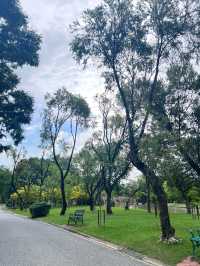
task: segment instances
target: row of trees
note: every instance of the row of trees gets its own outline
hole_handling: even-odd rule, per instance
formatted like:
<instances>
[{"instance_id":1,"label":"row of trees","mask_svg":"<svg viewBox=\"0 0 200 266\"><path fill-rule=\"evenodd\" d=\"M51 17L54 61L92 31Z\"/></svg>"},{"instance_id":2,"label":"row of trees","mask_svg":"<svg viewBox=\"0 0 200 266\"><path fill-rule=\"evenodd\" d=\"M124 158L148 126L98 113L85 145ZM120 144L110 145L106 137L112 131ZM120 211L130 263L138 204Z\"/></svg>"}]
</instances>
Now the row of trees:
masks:
<instances>
[{"instance_id":1,"label":"row of trees","mask_svg":"<svg viewBox=\"0 0 200 266\"><path fill-rule=\"evenodd\" d=\"M71 49L77 61L85 65L93 58L102 71L107 89L112 91L118 98L124 111L128 129L129 156L132 164L146 176L157 198L160 212L160 221L163 241L175 236L175 230L172 226L170 221L166 194L162 182L164 176L162 164L166 152L175 148L176 152L172 156L184 161L194 174L195 178L199 178L199 121L199 76L194 65L198 63L200 43L199 1L185 0L181 1L177 0L147 0L136 2L129 0L104 0L100 5L91 10L86 10L81 19L73 24L72 28L75 37L71 45ZM156 142L152 149L151 142ZM147 149L142 149L146 143Z\"/></svg>"},{"instance_id":2,"label":"row of trees","mask_svg":"<svg viewBox=\"0 0 200 266\"><path fill-rule=\"evenodd\" d=\"M189 211L190 199L189 194L194 185L198 191L200 172L200 144L199 140L200 118L199 88L200 80L197 68L199 60L200 36L200 4L198 0L146 0L135 2L128 0L105 0L94 9L85 11L81 19L71 26L74 36L71 46L71 50L76 60L85 66L92 62L102 69L102 75L105 80L106 93L98 97L100 117L96 119L96 124L92 121L88 104L82 97L72 94L64 88L58 90L55 94L46 96L46 105L43 117L43 123L41 131L42 149L47 150L48 156L45 160L40 159L40 169L33 174L23 173L23 169L31 167L32 162L20 158L20 153L13 153L14 165L11 177L11 190L15 193L22 204L23 198L19 192L19 188L24 187L28 192L32 184L38 186L41 196L45 181L49 175L49 168L53 161L60 179L60 193L62 204L61 215L64 215L67 207L66 192L67 182L73 168L78 172L75 176L81 177L92 209L100 191L105 190L107 197L107 213L112 214L111 201L112 192L129 173L134 166L146 177L148 203L152 189L159 207L162 240L168 240L175 236L175 230L170 223L166 189L166 181L168 187L176 187L180 192L186 203ZM15 89L19 81L14 71L18 65L38 65L38 52L41 38L28 28L27 19L22 13L17 1L4 1L0 4L6 12L0 13L0 46L2 46L0 58L0 82L2 90L0 97L1 112L1 150L8 150L9 146L4 144L3 140L9 132L17 145L22 138L22 124L29 123L33 105L30 96ZM77 139L82 131L89 126L94 128L94 134L77 156L76 149ZM17 111L11 114L10 110ZM16 178L20 177L16 184ZM43 170L41 164L45 165Z\"/></svg>"},{"instance_id":3,"label":"row of trees","mask_svg":"<svg viewBox=\"0 0 200 266\"><path fill-rule=\"evenodd\" d=\"M59 172L53 160L41 156L41 158L26 158L24 154L20 151L21 153L14 173L4 168L1 169L0 175L1 179L0 186L0 193L1 201L6 202L12 207L28 208L33 203L39 201L49 201L54 206L60 206L62 197L59 186ZM88 204L93 212L95 205L102 204L101 199L110 198L109 193L106 192L104 185L104 176L101 175L100 163L94 151L87 144L75 157L68 176L65 182L66 186L65 194L68 204ZM149 213L154 208L157 214L157 199L151 188L148 181L145 177L138 177L138 180L120 183L119 180L113 187L112 194L116 202L120 201L122 206L129 210L130 203L146 205ZM173 178L168 175L163 182L163 186L167 196L168 202L185 203L188 213L191 214L191 208L199 205L200 197L200 190L199 185L190 178L185 179L183 175L179 177L172 168L173 174ZM111 202L107 199L107 213L111 214L113 203L113 197ZM178 163L175 168L179 168ZM63 158L63 164L66 159Z\"/></svg>"}]
</instances>

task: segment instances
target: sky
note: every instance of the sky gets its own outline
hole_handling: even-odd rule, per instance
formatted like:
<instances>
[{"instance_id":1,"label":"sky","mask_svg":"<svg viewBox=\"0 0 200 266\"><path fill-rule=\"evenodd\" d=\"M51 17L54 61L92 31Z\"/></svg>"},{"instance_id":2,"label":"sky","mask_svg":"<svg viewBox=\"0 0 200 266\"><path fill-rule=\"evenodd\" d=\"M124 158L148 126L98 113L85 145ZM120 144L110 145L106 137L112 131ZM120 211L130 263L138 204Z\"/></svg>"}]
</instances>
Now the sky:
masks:
<instances>
[{"instance_id":1,"label":"sky","mask_svg":"<svg viewBox=\"0 0 200 266\"><path fill-rule=\"evenodd\" d=\"M83 67L78 65L73 58L70 50L69 45L73 37L69 27L76 19L80 18L83 10L93 7L98 4L98 0L24 0L20 0L21 7L29 19L30 27L42 36L42 44L40 52L40 65L36 68L26 66L21 69L18 69L18 73L21 79L19 89L23 89L33 96L35 104L31 124L25 127L25 137L22 144L25 148L29 156L36 156L40 154L40 150L38 147L40 143L41 114L45 104L44 97L47 92L52 93L63 86L73 93L82 95L87 101L90 106L92 112L95 113L96 109L94 97L97 93L103 91L103 81L100 77L100 74L94 66L83 71ZM89 136L91 132L89 130L83 132L78 139L77 147L81 147ZM0 164L9 165L10 161L5 154L1 154L0 159Z\"/></svg>"},{"instance_id":2,"label":"sky","mask_svg":"<svg viewBox=\"0 0 200 266\"><path fill-rule=\"evenodd\" d=\"M85 70L76 63L69 48L69 45L73 37L69 27L75 20L79 18L84 10L96 6L101 0L20 0L21 6L25 14L28 15L30 27L42 36L42 46L40 52L40 65L36 68L26 66L18 70L21 81L19 88L25 90L33 96L35 104L35 110L33 115L31 124L25 127L25 138L22 144L27 151L29 156L40 156L40 151L39 147L40 141L41 115L45 104L44 97L47 92L52 93L63 86L73 93L79 94L85 98L90 106L91 110L94 115L97 111L97 107L94 100L94 96L98 93L103 92L104 86L103 80L100 75L96 67L92 66ZM77 147L81 148L91 134L91 130L87 130L82 132L78 139ZM11 162L4 154L0 154L0 164L9 166Z\"/></svg>"}]
</instances>

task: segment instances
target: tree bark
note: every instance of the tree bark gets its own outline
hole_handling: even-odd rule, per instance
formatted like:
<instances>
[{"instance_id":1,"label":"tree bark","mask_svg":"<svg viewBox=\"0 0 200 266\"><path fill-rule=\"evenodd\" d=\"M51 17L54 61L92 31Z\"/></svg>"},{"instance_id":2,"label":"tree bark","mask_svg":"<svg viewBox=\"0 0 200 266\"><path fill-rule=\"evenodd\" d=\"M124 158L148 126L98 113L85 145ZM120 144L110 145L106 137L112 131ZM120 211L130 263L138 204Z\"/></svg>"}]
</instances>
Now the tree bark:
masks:
<instances>
[{"instance_id":1,"label":"tree bark","mask_svg":"<svg viewBox=\"0 0 200 266\"><path fill-rule=\"evenodd\" d=\"M187 214L191 214L191 205L189 200L187 199L185 199L186 208Z\"/></svg>"},{"instance_id":2,"label":"tree bark","mask_svg":"<svg viewBox=\"0 0 200 266\"><path fill-rule=\"evenodd\" d=\"M146 178L147 192L147 209L148 213L151 213L151 200L150 195L151 197L150 192L151 194L150 187L150 183L147 177Z\"/></svg>"},{"instance_id":3,"label":"tree bark","mask_svg":"<svg viewBox=\"0 0 200 266\"><path fill-rule=\"evenodd\" d=\"M93 211L94 211L95 206L94 201L94 200L93 196L90 196L89 201L90 210Z\"/></svg>"},{"instance_id":4,"label":"tree bark","mask_svg":"<svg viewBox=\"0 0 200 266\"><path fill-rule=\"evenodd\" d=\"M112 209L112 192L110 191L106 191L107 195L107 199L106 210L108 215L112 215L113 214Z\"/></svg>"},{"instance_id":5,"label":"tree bark","mask_svg":"<svg viewBox=\"0 0 200 266\"><path fill-rule=\"evenodd\" d=\"M67 205L65 191L65 182L63 174L61 177L61 187L60 185L61 190L62 204L62 206L60 214L62 216L63 214L64 216L67 208Z\"/></svg>"},{"instance_id":6,"label":"tree bark","mask_svg":"<svg viewBox=\"0 0 200 266\"><path fill-rule=\"evenodd\" d=\"M157 211L158 213L157 208L157 203L155 199L154 204L154 212L156 219L158 215Z\"/></svg>"},{"instance_id":7,"label":"tree bark","mask_svg":"<svg viewBox=\"0 0 200 266\"><path fill-rule=\"evenodd\" d=\"M141 161L135 148L134 141L132 145L131 143L131 160L134 166L144 174L148 179L156 196L158 201L159 213L161 229L161 240L167 240L174 236L175 234L175 229L171 226L168 208L167 198L159 178L143 161Z\"/></svg>"},{"instance_id":8,"label":"tree bark","mask_svg":"<svg viewBox=\"0 0 200 266\"><path fill-rule=\"evenodd\" d=\"M40 203L42 200L42 184L40 184L39 198Z\"/></svg>"}]
</instances>

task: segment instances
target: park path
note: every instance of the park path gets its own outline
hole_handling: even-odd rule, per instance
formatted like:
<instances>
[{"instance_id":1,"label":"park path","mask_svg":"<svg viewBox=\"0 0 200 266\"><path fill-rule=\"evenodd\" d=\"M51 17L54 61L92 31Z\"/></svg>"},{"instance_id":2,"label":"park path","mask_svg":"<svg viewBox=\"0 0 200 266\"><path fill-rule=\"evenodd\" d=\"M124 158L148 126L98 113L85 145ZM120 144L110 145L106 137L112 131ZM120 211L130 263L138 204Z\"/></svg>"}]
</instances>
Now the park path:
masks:
<instances>
[{"instance_id":1,"label":"park path","mask_svg":"<svg viewBox=\"0 0 200 266\"><path fill-rule=\"evenodd\" d=\"M144 266L148 266L148 264L138 260L133 257L130 257L116 250L106 247L101 244L51 225L25 218L12 214L0 209L0 266Z\"/></svg>"}]
</instances>

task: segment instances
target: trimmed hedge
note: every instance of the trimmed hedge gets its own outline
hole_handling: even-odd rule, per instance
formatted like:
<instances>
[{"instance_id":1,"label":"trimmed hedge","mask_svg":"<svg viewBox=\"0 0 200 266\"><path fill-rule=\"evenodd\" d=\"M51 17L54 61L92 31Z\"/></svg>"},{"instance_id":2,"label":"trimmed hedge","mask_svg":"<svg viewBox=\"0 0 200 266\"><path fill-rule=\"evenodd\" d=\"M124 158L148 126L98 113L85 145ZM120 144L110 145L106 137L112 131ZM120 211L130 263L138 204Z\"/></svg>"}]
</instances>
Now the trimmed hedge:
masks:
<instances>
[{"instance_id":1,"label":"trimmed hedge","mask_svg":"<svg viewBox=\"0 0 200 266\"><path fill-rule=\"evenodd\" d=\"M42 217L47 216L50 210L51 206L51 205L45 202L41 202L39 203L35 203L31 205L29 209L31 214L32 218Z\"/></svg>"}]
</instances>

